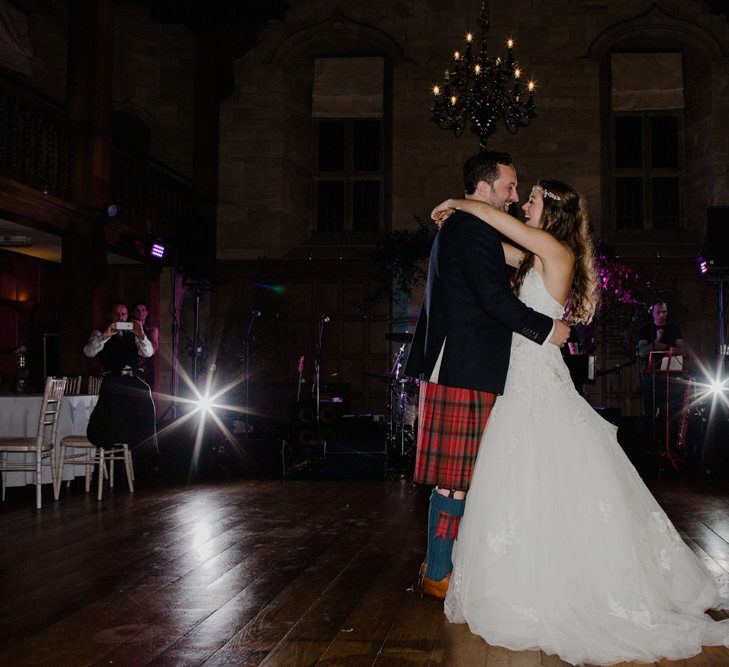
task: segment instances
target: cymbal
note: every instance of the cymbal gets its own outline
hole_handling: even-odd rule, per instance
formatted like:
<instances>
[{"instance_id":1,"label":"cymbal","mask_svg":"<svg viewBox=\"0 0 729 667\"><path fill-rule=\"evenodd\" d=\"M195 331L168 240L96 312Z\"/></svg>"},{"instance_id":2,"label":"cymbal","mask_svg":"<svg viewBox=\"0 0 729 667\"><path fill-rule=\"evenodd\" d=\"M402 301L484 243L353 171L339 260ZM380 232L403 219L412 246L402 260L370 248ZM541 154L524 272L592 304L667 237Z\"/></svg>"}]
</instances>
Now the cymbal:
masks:
<instances>
[{"instance_id":1,"label":"cymbal","mask_svg":"<svg viewBox=\"0 0 729 667\"><path fill-rule=\"evenodd\" d=\"M396 379L397 374L390 371L365 371L364 374L369 376L382 378L385 379Z\"/></svg>"},{"instance_id":2,"label":"cymbal","mask_svg":"<svg viewBox=\"0 0 729 667\"><path fill-rule=\"evenodd\" d=\"M385 333L385 338L391 341L396 342L411 342L413 338L413 334L408 332L391 332L386 334Z\"/></svg>"}]
</instances>

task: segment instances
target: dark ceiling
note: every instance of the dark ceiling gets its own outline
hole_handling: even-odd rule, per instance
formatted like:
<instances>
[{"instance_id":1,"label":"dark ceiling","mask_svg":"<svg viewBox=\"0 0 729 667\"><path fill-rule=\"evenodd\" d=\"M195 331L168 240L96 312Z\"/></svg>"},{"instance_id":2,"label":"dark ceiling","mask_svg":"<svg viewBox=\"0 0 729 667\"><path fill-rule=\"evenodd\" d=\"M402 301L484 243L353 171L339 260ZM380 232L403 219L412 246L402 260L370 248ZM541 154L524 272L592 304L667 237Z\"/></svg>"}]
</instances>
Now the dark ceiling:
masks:
<instances>
[{"instance_id":1,"label":"dark ceiling","mask_svg":"<svg viewBox=\"0 0 729 667\"><path fill-rule=\"evenodd\" d=\"M269 19L283 19L285 11L288 7L288 3L283 0L207 0L149 0L143 4L149 4L151 20L157 23L179 23L184 24L194 30L203 25L207 26L224 23L232 23L244 25L262 27Z\"/></svg>"}]
</instances>

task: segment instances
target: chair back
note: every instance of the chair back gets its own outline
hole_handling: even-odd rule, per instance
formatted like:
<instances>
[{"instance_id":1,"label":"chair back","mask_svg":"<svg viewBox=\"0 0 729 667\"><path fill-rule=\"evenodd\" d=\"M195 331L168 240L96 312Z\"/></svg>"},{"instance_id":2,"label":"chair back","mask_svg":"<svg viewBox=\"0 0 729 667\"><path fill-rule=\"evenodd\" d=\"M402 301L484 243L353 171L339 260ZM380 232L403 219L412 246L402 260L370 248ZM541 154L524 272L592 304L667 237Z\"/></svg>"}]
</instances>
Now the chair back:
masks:
<instances>
[{"instance_id":1,"label":"chair back","mask_svg":"<svg viewBox=\"0 0 729 667\"><path fill-rule=\"evenodd\" d=\"M61 400L63 396L67 381L66 377L47 377L39 417L36 445L39 449L45 444L54 444L56 440L60 410Z\"/></svg>"},{"instance_id":2,"label":"chair back","mask_svg":"<svg viewBox=\"0 0 729 667\"><path fill-rule=\"evenodd\" d=\"M103 378L99 377L89 376L88 381L88 394L93 395L98 395L100 390L101 383Z\"/></svg>"},{"instance_id":3,"label":"chair back","mask_svg":"<svg viewBox=\"0 0 729 667\"><path fill-rule=\"evenodd\" d=\"M78 395L81 393L82 383L82 375L73 377L69 377L68 376L64 393L66 395Z\"/></svg>"}]
</instances>

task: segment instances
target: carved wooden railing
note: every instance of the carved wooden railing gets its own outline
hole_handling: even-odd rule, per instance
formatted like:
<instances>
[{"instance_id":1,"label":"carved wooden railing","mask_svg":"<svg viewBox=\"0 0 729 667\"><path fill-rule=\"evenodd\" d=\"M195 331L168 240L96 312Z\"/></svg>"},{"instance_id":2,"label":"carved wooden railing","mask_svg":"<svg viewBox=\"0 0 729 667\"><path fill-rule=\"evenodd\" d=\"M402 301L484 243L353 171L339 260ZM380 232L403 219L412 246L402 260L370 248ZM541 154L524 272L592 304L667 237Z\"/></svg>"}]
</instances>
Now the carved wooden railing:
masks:
<instances>
[{"instance_id":1,"label":"carved wooden railing","mask_svg":"<svg viewBox=\"0 0 729 667\"><path fill-rule=\"evenodd\" d=\"M60 108L17 81L0 76L0 174L38 190L70 202L74 202L75 171L76 157L81 145L79 128L71 122ZM171 235L177 216L192 214L194 202L192 185L188 180L159 162L134 156L112 147L109 202L116 205L128 231L137 234L152 233L162 235Z\"/></svg>"},{"instance_id":2,"label":"carved wooden railing","mask_svg":"<svg viewBox=\"0 0 729 667\"><path fill-rule=\"evenodd\" d=\"M153 232L160 235L167 235L172 233L176 219L192 213L194 204L192 184L181 175L174 172L161 163L153 160L144 160L116 148L112 148L111 159L110 192L109 201L117 206L120 214L127 223L134 221L133 227L140 231Z\"/></svg>"},{"instance_id":3,"label":"carved wooden railing","mask_svg":"<svg viewBox=\"0 0 729 667\"><path fill-rule=\"evenodd\" d=\"M71 201L75 175L75 157L78 146L78 131L66 117L63 111L44 98L13 81L0 78L0 173L9 178L44 192Z\"/></svg>"}]
</instances>

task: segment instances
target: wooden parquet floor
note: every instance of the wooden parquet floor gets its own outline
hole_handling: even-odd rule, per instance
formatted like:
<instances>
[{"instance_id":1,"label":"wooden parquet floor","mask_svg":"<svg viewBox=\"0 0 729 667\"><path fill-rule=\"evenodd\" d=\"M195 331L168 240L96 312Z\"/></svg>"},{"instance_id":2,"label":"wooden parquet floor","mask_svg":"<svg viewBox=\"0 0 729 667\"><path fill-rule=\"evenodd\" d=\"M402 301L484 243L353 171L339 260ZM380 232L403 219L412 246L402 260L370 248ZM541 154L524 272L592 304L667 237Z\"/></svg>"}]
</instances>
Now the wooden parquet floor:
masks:
<instances>
[{"instance_id":1,"label":"wooden parquet floor","mask_svg":"<svg viewBox=\"0 0 729 667\"><path fill-rule=\"evenodd\" d=\"M229 481L199 485L140 488L133 496L120 487L100 502L75 489L37 512L25 490L8 490L8 500L0 509L0 665L101 666L260 665L290 667L309 665L382 667L420 665L552 667L568 664L538 651L516 653L488 645L463 627L447 624L439 604L421 599L413 588L424 548L427 491L400 480L384 481ZM718 483L672 479L650 485L690 545L714 571L729 572L729 492ZM729 648L708 648L691 660L661 665L710 666L729 665Z\"/></svg>"}]
</instances>

